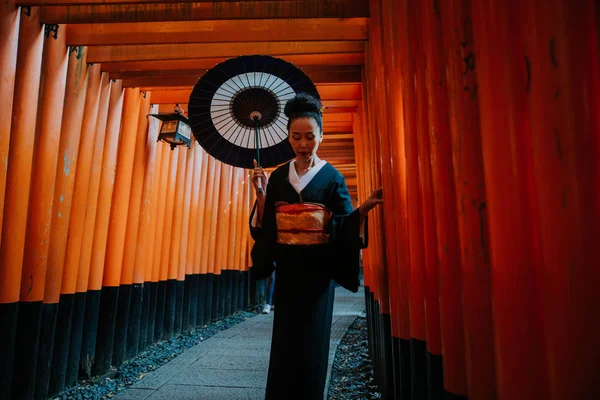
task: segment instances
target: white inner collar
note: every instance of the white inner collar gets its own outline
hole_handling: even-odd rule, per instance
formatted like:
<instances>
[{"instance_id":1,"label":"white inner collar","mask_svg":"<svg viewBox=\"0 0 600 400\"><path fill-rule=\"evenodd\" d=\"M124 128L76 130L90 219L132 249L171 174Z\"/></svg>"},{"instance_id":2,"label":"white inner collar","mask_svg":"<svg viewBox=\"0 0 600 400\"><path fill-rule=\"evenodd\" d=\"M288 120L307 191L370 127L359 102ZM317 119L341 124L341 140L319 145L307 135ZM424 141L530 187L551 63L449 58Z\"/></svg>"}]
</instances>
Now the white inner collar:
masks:
<instances>
[{"instance_id":1,"label":"white inner collar","mask_svg":"<svg viewBox=\"0 0 600 400\"><path fill-rule=\"evenodd\" d=\"M295 160L292 160L289 165L289 175L288 177L289 181L299 194L312 180L320 170L327 162L324 160L319 161L316 165L300 178L298 176L295 166Z\"/></svg>"}]
</instances>

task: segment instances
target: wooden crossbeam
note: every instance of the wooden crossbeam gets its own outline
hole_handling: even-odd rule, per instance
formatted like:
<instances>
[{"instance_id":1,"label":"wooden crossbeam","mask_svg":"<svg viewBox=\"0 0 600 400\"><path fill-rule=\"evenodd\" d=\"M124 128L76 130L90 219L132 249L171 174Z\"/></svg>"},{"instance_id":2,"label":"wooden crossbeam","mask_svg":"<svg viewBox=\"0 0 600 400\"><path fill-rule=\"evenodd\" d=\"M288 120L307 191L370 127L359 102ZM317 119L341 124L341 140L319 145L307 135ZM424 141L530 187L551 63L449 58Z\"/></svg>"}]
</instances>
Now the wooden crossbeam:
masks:
<instances>
[{"instance_id":1,"label":"wooden crossbeam","mask_svg":"<svg viewBox=\"0 0 600 400\"><path fill-rule=\"evenodd\" d=\"M313 54L318 55L322 54L364 52L365 43L360 41L316 41L314 42L267 42L245 43L211 43L189 44L171 44L112 46L94 46L89 48L87 59L89 63L140 61L171 60L190 58L197 58L200 54L204 57L235 57L243 55L264 54L290 55L305 54Z\"/></svg>"},{"instance_id":2,"label":"wooden crossbeam","mask_svg":"<svg viewBox=\"0 0 600 400\"><path fill-rule=\"evenodd\" d=\"M357 106L360 101L361 91L361 84L351 85L316 85L318 91L325 107L332 107L341 104ZM187 104L189 100L192 88L184 88L175 90L152 90L152 104ZM352 132L351 128L346 132Z\"/></svg>"},{"instance_id":3,"label":"wooden crossbeam","mask_svg":"<svg viewBox=\"0 0 600 400\"><path fill-rule=\"evenodd\" d=\"M41 18L43 23L54 24L109 23L177 21L220 20L251 19L323 18L338 18L369 17L369 2L362 0L293 0L291 1L239 1L221 2L217 5L209 2L189 2L150 4L87 4L46 7L42 8Z\"/></svg>"},{"instance_id":4,"label":"wooden crossbeam","mask_svg":"<svg viewBox=\"0 0 600 400\"><path fill-rule=\"evenodd\" d=\"M120 5L143 4L151 4L156 5L164 3L168 4L181 3L213 3L217 2L222 3L231 3L239 1L237 0L15 0L16 6L25 6L29 5L38 6L63 6L86 5ZM272 1L274 0L252 0L256 2L265 2ZM277 0L278 2L287 1L289 0ZM298 1L305 1L303 0L295 0Z\"/></svg>"},{"instance_id":5,"label":"wooden crossbeam","mask_svg":"<svg viewBox=\"0 0 600 400\"><path fill-rule=\"evenodd\" d=\"M209 43L221 43L244 42L249 43L264 42L319 41L325 39L332 41L363 41L367 39L368 32L367 25L368 18L350 18L338 19L318 18L320 19L249 20L200 21L184 22L173 22L86 24L68 25L67 32L67 41L69 45L87 46L142 44Z\"/></svg>"},{"instance_id":6,"label":"wooden crossbeam","mask_svg":"<svg viewBox=\"0 0 600 400\"><path fill-rule=\"evenodd\" d=\"M101 69L108 72L137 71L141 72L146 71L174 71L197 70L204 70L209 69L226 60L226 57L215 57L211 58L204 58L152 61L108 62L103 63ZM299 67L323 65L334 65L338 66L347 65L364 65L364 52L357 52L354 53L308 54L284 55L272 55L275 57L281 58Z\"/></svg>"},{"instance_id":7,"label":"wooden crossbeam","mask_svg":"<svg viewBox=\"0 0 600 400\"><path fill-rule=\"evenodd\" d=\"M141 73L128 71L122 72L114 72L110 73L110 79L123 79L123 87L142 87L151 86L155 87L168 86L168 87L179 86L185 87L195 85L200 77L207 71L205 70L189 70L187 71L144 71ZM302 68L305 73L309 76L313 83L318 84L324 83L328 84L335 83L361 83L361 70L360 66L346 66L344 67L326 67Z\"/></svg>"}]
</instances>

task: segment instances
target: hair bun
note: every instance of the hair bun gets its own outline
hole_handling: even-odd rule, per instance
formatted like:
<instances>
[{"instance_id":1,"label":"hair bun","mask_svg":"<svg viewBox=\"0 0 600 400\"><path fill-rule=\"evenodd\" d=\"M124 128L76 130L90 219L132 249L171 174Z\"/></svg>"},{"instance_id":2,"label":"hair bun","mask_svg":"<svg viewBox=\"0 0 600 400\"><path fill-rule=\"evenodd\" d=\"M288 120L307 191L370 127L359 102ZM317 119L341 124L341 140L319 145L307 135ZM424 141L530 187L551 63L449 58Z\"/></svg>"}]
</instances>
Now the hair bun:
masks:
<instances>
[{"instance_id":1,"label":"hair bun","mask_svg":"<svg viewBox=\"0 0 600 400\"><path fill-rule=\"evenodd\" d=\"M285 106L284 111L285 115L289 118L300 113L313 112L319 114L321 113L321 104L320 100L311 95L307 93L297 93L292 99L288 100Z\"/></svg>"}]
</instances>

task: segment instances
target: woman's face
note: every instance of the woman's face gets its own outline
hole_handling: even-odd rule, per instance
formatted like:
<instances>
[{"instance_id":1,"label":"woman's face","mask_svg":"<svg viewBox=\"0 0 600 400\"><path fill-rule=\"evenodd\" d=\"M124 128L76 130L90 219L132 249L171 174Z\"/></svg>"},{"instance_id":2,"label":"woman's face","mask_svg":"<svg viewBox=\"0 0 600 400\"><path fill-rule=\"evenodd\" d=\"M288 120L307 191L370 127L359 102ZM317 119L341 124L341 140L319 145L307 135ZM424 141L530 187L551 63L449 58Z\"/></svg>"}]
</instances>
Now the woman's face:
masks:
<instances>
[{"instance_id":1,"label":"woman's face","mask_svg":"<svg viewBox=\"0 0 600 400\"><path fill-rule=\"evenodd\" d=\"M322 140L322 134L317 123L313 118L307 117L302 117L296 119L291 122L289 132L289 141L296 155L308 161L316 154L319 145Z\"/></svg>"}]
</instances>

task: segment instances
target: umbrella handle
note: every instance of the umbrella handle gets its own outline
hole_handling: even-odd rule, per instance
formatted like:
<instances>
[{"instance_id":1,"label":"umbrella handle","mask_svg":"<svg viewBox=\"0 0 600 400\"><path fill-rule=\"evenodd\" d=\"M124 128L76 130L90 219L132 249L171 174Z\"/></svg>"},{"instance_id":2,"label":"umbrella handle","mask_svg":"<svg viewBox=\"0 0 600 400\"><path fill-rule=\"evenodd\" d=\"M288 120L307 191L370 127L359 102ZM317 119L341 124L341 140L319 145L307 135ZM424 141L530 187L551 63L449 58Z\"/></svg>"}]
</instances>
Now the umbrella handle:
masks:
<instances>
[{"instance_id":1,"label":"umbrella handle","mask_svg":"<svg viewBox=\"0 0 600 400\"><path fill-rule=\"evenodd\" d=\"M260 167L260 148L259 139L258 126L260 117L256 114L252 117L255 122L255 139L257 155L257 166ZM258 193L263 193L262 184L262 179L258 177Z\"/></svg>"}]
</instances>

